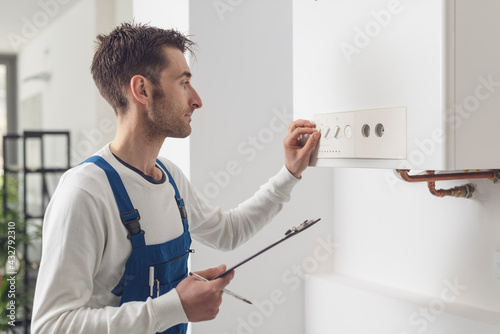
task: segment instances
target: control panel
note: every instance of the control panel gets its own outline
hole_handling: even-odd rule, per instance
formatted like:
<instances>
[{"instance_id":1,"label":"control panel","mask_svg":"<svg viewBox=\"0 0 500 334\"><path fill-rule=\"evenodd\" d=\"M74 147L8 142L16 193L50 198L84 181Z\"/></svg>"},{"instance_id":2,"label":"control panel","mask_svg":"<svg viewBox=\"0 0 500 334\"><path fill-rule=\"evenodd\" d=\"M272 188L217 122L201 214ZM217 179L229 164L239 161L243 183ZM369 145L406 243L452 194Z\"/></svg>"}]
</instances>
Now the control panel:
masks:
<instances>
[{"instance_id":1,"label":"control panel","mask_svg":"<svg viewBox=\"0 0 500 334\"><path fill-rule=\"evenodd\" d=\"M406 140L407 136L406 107L401 107L356 111L316 114L314 118L317 128L321 135L319 143L314 153L312 162L317 159L398 159L402 160L406 159Z\"/></svg>"}]
</instances>

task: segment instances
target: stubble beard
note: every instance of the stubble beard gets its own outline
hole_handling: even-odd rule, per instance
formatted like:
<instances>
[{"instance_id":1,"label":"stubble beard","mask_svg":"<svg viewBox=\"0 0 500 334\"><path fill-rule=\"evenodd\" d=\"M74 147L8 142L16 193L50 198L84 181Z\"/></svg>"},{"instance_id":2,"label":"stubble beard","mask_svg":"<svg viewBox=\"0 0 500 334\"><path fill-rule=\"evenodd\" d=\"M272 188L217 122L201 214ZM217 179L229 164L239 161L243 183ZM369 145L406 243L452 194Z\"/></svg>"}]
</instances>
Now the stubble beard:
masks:
<instances>
[{"instance_id":1,"label":"stubble beard","mask_svg":"<svg viewBox=\"0 0 500 334\"><path fill-rule=\"evenodd\" d=\"M166 98L161 91L155 91L153 95L154 101L151 109L147 111L146 122L145 120L146 128L146 135L150 141L164 140L166 137L179 138L185 138L191 134L191 127L184 118L184 115L191 110L186 110L182 113L179 111L181 107Z\"/></svg>"}]
</instances>

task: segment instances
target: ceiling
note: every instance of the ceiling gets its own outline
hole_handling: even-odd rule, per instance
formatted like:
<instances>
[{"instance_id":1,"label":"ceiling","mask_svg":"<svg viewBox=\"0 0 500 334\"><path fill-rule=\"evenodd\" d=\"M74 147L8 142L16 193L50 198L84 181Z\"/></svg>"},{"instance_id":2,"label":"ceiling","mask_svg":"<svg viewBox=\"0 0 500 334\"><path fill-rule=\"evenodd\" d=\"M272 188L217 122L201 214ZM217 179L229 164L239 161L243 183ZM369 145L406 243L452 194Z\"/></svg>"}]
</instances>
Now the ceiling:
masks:
<instances>
[{"instance_id":1,"label":"ceiling","mask_svg":"<svg viewBox=\"0 0 500 334\"><path fill-rule=\"evenodd\" d=\"M57 17L72 7L78 0L0 0L0 54L9 54L16 53L28 42L44 29L50 25Z\"/></svg>"}]
</instances>

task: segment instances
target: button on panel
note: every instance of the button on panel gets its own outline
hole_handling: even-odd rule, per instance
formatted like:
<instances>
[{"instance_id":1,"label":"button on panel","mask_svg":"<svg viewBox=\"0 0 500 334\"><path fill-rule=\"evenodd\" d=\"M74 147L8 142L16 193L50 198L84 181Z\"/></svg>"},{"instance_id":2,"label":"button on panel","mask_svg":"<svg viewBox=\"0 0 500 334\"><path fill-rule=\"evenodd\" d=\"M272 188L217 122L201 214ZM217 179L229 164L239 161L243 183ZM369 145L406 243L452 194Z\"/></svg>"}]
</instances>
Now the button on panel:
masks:
<instances>
[{"instance_id":1,"label":"button on panel","mask_svg":"<svg viewBox=\"0 0 500 334\"><path fill-rule=\"evenodd\" d=\"M350 125L346 125L348 126L345 126L344 130L344 134L347 139L350 138L351 138L352 134L352 127Z\"/></svg>"}]
</instances>

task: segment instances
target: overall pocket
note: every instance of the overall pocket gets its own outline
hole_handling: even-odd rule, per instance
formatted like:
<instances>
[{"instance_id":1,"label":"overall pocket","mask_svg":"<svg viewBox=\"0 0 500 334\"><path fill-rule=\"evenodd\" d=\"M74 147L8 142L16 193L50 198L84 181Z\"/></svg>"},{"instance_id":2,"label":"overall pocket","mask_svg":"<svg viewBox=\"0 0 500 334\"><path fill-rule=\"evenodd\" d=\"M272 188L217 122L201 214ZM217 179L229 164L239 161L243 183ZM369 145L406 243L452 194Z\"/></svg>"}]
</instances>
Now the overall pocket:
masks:
<instances>
[{"instance_id":1,"label":"overall pocket","mask_svg":"<svg viewBox=\"0 0 500 334\"><path fill-rule=\"evenodd\" d=\"M153 284L153 290L149 284L149 279L148 281L148 285L143 288L143 291L153 298L157 297L169 291L177 286L180 281L187 277L188 271L188 255L195 251L191 249L188 249L183 253L175 257L164 262L151 265L154 269ZM149 270L149 267L143 270Z\"/></svg>"}]
</instances>

